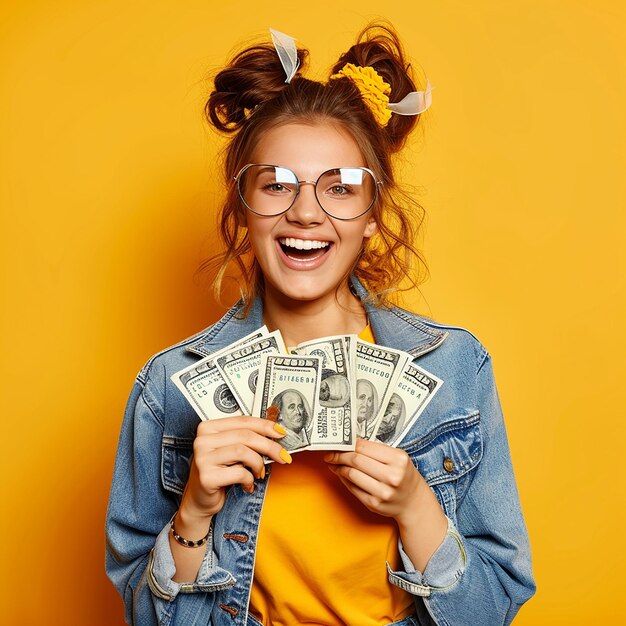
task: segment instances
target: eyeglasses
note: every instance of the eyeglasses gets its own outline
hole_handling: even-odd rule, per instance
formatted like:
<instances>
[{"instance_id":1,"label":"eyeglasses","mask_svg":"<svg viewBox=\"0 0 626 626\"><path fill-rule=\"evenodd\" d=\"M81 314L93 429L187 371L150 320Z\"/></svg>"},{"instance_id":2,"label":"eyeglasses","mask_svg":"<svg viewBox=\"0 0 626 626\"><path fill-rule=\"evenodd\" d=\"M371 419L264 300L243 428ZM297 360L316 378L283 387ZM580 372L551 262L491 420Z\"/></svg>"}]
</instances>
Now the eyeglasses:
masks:
<instances>
[{"instance_id":1,"label":"eyeglasses","mask_svg":"<svg viewBox=\"0 0 626 626\"><path fill-rule=\"evenodd\" d=\"M277 216L289 210L295 202L304 183L314 185L316 199L323 211L329 216L339 220L353 220L368 212L378 197L378 187L383 181L377 181L372 171L363 167L333 168L322 173L316 181L299 180L294 172L286 167L264 164L248 164L241 169L234 179L236 183L241 200L250 211L261 216Z\"/></svg>"}]
</instances>

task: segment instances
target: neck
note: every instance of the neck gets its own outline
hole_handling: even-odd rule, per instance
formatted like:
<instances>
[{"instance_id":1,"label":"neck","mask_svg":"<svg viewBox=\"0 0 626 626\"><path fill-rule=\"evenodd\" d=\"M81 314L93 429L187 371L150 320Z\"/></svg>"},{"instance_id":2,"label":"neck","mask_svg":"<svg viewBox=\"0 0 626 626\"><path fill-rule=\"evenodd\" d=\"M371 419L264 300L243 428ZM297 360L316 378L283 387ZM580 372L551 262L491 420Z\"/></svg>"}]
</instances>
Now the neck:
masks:
<instances>
[{"instance_id":1,"label":"neck","mask_svg":"<svg viewBox=\"0 0 626 626\"><path fill-rule=\"evenodd\" d=\"M302 301L287 299L281 294L277 294L271 286L266 286L264 301L264 321L270 330L280 330L287 347L292 347L300 343L325 336L360 333L367 323L367 317L361 301L353 295L347 284L337 294L333 292L313 301Z\"/></svg>"}]
</instances>

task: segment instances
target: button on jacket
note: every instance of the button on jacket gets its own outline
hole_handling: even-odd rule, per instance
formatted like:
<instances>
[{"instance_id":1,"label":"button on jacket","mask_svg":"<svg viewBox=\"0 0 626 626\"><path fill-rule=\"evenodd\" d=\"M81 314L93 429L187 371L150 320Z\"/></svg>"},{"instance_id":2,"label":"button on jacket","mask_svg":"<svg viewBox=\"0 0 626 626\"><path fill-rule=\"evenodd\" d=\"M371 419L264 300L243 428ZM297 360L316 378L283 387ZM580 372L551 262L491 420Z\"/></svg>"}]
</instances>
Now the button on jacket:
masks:
<instances>
[{"instance_id":1,"label":"button on jacket","mask_svg":"<svg viewBox=\"0 0 626 626\"><path fill-rule=\"evenodd\" d=\"M403 571L391 571L387 565L389 581L414 595L416 615L400 624L463 626L499 626L509 624L525 601L534 593L529 544L513 473L508 444L488 352L468 331L439 324L399 308L384 309L372 306L362 285L354 279L351 286L363 301L377 343L409 352L416 363L445 382L400 444L408 454L437 497L448 519L448 533L422 573L415 569L399 543ZM262 302L257 298L246 318L238 318L242 306L236 305L222 319L203 332L152 357L139 373L129 398L120 437L107 516L107 573L125 601L127 622L141 626L247 626L258 623L247 612L254 569L255 548L263 501L271 475L271 466L265 479L256 481L254 494L246 494L238 484L229 488L223 509L214 516L203 562L194 583L174 583L175 566L169 545L169 523L178 506L189 474L194 439L199 418L171 381L169 376L262 326Z\"/></svg>"}]
</instances>

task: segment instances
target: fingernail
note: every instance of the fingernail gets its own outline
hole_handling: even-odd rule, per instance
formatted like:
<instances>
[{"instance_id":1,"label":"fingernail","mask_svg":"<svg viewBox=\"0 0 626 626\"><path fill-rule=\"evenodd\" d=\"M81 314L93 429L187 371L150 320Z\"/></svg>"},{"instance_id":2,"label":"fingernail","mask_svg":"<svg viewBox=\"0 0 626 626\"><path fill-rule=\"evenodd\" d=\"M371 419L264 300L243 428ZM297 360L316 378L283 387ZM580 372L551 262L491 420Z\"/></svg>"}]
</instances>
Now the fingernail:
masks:
<instances>
[{"instance_id":1,"label":"fingernail","mask_svg":"<svg viewBox=\"0 0 626 626\"><path fill-rule=\"evenodd\" d=\"M266 474L265 465L263 465L261 470L260 477L258 477L262 480L265 478Z\"/></svg>"},{"instance_id":2,"label":"fingernail","mask_svg":"<svg viewBox=\"0 0 626 626\"><path fill-rule=\"evenodd\" d=\"M280 414L280 409L275 405L271 405L267 408L266 413L266 419L275 422L277 421Z\"/></svg>"},{"instance_id":3,"label":"fingernail","mask_svg":"<svg viewBox=\"0 0 626 626\"><path fill-rule=\"evenodd\" d=\"M286 435L287 433L286 429L281 425L277 423L275 423L273 428L274 428L275 431L283 435Z\"/></svg>"},{"instance_id":4,"label":"fingernail","mask_svg":"<svg viewBox=\"0 0 626 626\"><path fill-rule=\"evenodd\" d=\"M292 458L288 451L284 448L281 448L280 454L280 458L284 461L289 464L292 462Z\"/></svg>"},{"instance_id":5,"label":"fingernail","mask_svg":"<svg viewBox=\"0 0 626 626\"><path fill-rule=\"evenodd\" d=\"M246 493L251 494L254 492L254 484L253 484L249 486L245 485L244 484L243 489Z\"/></svg>"}]
</instances>

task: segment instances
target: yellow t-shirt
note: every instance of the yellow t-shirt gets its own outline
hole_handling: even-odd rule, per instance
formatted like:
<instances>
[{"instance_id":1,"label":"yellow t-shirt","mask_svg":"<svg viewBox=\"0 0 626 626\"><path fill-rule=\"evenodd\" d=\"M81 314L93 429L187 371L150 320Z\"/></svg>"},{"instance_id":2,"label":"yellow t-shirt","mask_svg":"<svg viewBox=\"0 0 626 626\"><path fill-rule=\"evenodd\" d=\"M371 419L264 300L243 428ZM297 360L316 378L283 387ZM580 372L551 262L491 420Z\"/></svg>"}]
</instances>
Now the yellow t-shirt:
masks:
<instances>
[{"instance_id":1,"label":"yellow t-shirt","mask_svg":"<svg viewBox=\"0 0 626 626\"><path fill-rule=\"evenodd\" d=\"M265 625L282 626L298 624L378 626L399 620L415 612L411 595L388 582L385 560L395 569L400 569L397 526L393 520L371 512L354 497L328 468L322 458L327 452L305 451L293 455L292 465L273 464L259 529L254 577L250 601L250 612ZM375 341L369 326L358 336L367 341Z\"/></svg>"}]
</instances>

